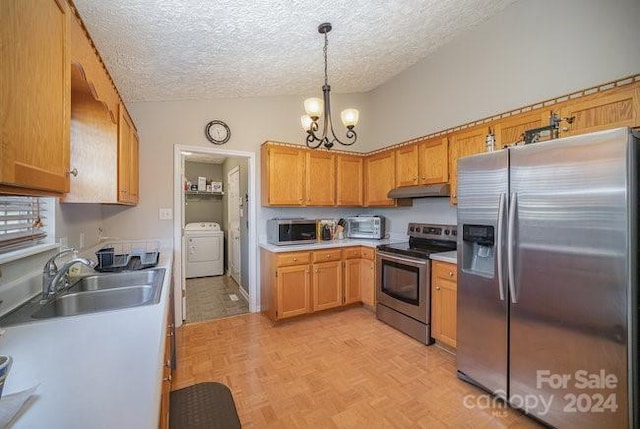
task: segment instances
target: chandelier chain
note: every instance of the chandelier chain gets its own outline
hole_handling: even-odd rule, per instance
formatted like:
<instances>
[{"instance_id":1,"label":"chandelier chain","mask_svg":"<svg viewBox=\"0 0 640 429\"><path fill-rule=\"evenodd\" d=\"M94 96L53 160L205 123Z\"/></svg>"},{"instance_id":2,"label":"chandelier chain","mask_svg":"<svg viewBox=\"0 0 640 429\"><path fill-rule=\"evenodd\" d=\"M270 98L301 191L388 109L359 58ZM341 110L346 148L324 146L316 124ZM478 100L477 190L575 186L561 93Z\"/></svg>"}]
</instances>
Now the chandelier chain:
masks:
<instances>
[{"instance_id":1,"label":"chandelier chain","mask_svg":"<svg viewBox=\"0 0 640 429\"><path fill-rule=\"evenodd\" d=\"M325 85L328 85L328 71L327 60L328 36L326 32L324 34L325 41L323 50L324 54L324 71Z\"/></svg>"}]
</instances>

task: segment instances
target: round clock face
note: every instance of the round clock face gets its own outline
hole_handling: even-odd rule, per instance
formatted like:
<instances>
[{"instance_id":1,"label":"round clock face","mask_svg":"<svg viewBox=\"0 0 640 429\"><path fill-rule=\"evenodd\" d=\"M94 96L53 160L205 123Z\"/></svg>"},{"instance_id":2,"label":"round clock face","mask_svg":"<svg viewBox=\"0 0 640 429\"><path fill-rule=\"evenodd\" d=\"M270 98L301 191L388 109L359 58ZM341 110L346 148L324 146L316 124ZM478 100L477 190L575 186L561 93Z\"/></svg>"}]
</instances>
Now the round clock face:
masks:
<instances>
[{"instance_id":1,"label":"round clock face","mask_svg":"<svg viewBox=\"0 0 640 429\"><path fill-rule=\"evenodd\" d=\"M213 120L206 125L205 132L207 138L211 143L220 145L228 142L230 138L230 129L227 124L222 121L218 120Z\"/></svg>"}]
</instances>

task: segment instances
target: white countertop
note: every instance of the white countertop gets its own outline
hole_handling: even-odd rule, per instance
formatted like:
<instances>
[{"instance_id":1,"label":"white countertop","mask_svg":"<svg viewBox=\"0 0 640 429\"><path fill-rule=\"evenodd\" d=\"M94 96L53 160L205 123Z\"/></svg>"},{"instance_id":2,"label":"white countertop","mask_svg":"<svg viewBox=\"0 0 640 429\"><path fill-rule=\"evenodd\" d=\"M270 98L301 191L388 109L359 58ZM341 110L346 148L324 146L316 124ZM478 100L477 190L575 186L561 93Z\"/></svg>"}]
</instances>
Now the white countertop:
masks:
<instances>
[{"instance_id":1,"label":"white countertop","mask_svg":"<svg viewBox=\"0 0 640 429\"><path fill-rule=\"evenodd\" d=\"M13 356L13 364L2 395L22 390L40 384L12 428L102 428L137 429L158 427L164 352L165 332L172 272L172 249L161 249L158 267L166 269L160 303L154 305L54 319L6 328L6 334L0 338L0 354Z\"/></svg>"},{"instance_id":2,"label":"white countertop","mask_svg":"<svg viewBox=\"0 0 640 429\"><path fill-rule=\"evenodd\" d=\"M449 263L457 264L457 251L453 251L430 254L430 259Z\"/></svg>"},{"instance_id":3,"label":"white countertop","mask_svg":"<svg viewBox=\"0 0 640 429\"><path fill-rule=\"evenodd\" d=\"M261 242L260 247L271 252L278 253L282 252L301 251L319 250L331 248L337 248L359 246L363 246L370 247L375 249L378 246L384 244L399 243L408 241L407 237L395 239L394 238L378 240L368 239L348 239L325 241L319 241L315 243L307 244L285 245L280 246L271 244L266 242Z\"/></svg>"}]
</instances>

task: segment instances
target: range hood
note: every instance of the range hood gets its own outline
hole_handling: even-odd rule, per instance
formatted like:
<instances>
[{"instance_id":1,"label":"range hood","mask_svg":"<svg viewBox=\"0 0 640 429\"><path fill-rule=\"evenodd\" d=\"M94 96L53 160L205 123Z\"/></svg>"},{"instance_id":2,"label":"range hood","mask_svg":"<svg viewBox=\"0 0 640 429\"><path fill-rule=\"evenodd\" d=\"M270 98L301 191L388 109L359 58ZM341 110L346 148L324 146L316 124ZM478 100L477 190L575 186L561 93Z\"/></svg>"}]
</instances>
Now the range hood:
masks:
<instances>
[{"instance_id":1,"label":"range hood","mask_svg":"<svg viewBox=\"0 0 640 429\"><path fill-rule=\"evenodd\" d=\"M429 197L448 197L450 194L450 188L448 184L434 184L436 185L402 187L393 189L388 193L388 198L395 199L420 198Z\"/></svg>"}]
</instances>

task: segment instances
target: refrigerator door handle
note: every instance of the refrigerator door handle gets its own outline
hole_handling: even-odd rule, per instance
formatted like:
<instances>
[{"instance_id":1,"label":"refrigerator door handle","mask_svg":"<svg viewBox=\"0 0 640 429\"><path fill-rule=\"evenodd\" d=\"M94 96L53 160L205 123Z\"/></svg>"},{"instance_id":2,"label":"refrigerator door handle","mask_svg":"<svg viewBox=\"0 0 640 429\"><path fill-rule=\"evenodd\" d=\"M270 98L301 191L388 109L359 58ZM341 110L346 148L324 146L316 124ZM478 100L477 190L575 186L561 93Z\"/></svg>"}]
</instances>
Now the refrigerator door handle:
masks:
<instances>
[{"instance_id":1,"label":"refrigerator door handle","mask_svg":"<svg viewBox=\"0 0 640 429\"><path fill-rule=\"evenodd\" d=\"M511 301L515 305L517 302L515 277L514 250L515 220L517 203L517 192L511 192L510 199L508 217L507 246L508 272L508 279Z\"/></svg>"},{"instance_id":2,"label":"refrigerator door handle","mask_svg":"<svg viewBox=\"0 0 640 429\"><path fill-rule=\"evenodd\" d=\"M504 271L503 266L503 229L505 197L505 193L500 193L499 201L499 205L497 227L497 240L496 244L497 248L497 263L499 295L501 301L505 300L504 282L503 275Z\"/></svg>"}]
</instances>

